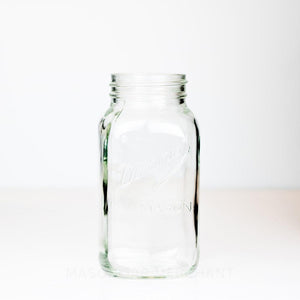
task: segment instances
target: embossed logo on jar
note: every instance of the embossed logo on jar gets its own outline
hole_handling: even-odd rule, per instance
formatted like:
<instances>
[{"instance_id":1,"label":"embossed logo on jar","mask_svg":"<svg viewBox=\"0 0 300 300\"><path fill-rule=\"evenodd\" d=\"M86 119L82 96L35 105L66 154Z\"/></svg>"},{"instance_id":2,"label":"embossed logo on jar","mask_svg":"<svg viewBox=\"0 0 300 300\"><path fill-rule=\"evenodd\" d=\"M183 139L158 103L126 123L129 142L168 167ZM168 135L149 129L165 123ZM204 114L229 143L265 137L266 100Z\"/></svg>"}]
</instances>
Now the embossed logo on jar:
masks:
<instances>
[{"instance_id":1,"label":"embossed logo on jar","mask_svg":"<svg viewBox=\"0 0 300 300\"><path fill-rule=\"evenodd\" d=\"M164 182L183 165L190 151L190 147L187 145L180 147L180 148L164 152L161 156L147 161L142 162L138 162L130 164L119 164L118 172L119 176L119 181L123 185L127 185L135 181L150 177L154 178L156 184L161 184Z\"/></svg>"}]
</instances>

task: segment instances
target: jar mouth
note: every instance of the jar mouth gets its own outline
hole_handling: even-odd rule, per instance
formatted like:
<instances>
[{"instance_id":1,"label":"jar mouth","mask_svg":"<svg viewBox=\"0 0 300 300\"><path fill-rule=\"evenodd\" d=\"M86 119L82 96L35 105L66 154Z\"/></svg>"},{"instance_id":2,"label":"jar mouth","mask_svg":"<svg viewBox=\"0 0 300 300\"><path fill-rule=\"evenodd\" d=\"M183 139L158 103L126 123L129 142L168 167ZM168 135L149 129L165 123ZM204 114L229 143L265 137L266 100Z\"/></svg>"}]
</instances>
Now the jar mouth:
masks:
<instances>
[{"instance_id":1,"label":"jar mouth","mask_svg":"<svg viewBox=\"0 0 300 300\"><path fill-rule=\"evenodd\" d=\"M111 75L111 82L110 86L115 87L137 87L158 86L171 86L184 85L187 83L185 74L180 74L158 73L115 73Z\"/></svg>"}]
</instances>

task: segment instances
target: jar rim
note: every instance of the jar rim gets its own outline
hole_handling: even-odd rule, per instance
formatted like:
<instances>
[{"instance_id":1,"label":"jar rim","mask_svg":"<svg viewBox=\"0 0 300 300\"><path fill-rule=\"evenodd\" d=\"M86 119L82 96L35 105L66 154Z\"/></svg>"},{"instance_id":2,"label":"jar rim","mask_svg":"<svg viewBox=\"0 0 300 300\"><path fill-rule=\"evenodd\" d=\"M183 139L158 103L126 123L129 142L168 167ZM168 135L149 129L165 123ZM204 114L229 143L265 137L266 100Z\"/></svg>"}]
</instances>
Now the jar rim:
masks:
<instances>
[{"instance_id":1,"label":"jar rim","mask_svg":"<svg viewBox=\"0 0 300 300\"><path fill-rule=\"evenodd\" d=\"M112 73L111 76L111 86L123 87L146 86L162 86L179 85L183 85L187 83L185 74L167 73Z\"/></svg>"}]
</instances>

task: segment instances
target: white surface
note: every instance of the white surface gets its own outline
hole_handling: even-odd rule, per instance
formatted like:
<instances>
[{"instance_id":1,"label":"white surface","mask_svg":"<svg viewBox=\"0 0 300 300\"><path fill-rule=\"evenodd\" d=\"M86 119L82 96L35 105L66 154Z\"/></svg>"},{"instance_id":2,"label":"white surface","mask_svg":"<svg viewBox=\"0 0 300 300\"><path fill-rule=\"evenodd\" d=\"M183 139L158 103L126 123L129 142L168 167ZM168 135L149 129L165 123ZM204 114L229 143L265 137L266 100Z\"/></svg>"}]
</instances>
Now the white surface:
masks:
<instances>
[{"instance_id":1,"label":"white surface","mask_svg":"<svg viewBox=\"0 0 300 300\"><path fill-rule=\"evenodd\" d=\"M33 187L40 186L95 186L98 170L97 123L109 104L108 90L109 74L113 72L182 72L188 75L188 103L199 119L202 139L201 162L201 183L203 187L300 187L300 88L300 64L299 55L300 43L299 0L254 0L250 1L194 0L154 0L150 1L130 0L99 1L90 0L0 0L0 137L0 185Z\"/></svg>"},{"instance_id":2,"label":"white surface","mask_svg":"<svg viewBox=\"0 0 300 300\"><path fill-rule=\"evenodd\" d=\"M258 190L254 191L236 190L202 191L200 205L200 238L201 260L197 271L188 278L168 280L129 280L106 277L100 270L97 257L98 247L97 243L98 221L98 196L96 190L86 189L64 189L16 190L2 189L0 193L0 281L1 285L0 298L4 300L28 299L32 300L49 299L53 300L68 299L113 299L219 299L299 299L300 255L300 191L278 190Z\"/></svg>"}]
</instances>

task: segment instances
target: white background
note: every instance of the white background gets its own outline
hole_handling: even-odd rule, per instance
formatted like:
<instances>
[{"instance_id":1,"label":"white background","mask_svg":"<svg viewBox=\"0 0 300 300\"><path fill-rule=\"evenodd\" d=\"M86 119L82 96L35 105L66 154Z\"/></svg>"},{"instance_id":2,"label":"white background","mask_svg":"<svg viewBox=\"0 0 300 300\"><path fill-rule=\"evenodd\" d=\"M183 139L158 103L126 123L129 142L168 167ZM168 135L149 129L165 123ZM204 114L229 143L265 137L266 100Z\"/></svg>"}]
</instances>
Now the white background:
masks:
<instances>
[{"instance_id":1,"label":"white background","mask_svg":"<svg viewBox=\"0 0 300 300\"><path fill-rule=\"evenodd\" d=\"M267 187L294 188L300 186L300 1L294 0L238 0L164 1L160 0L144 1L59 0L27 1L0 0L0 186L48 187L96 186L98 170L98 147L97 124L109 104L109 78L111 72L177 72L186 73L189 81L187 102L197 117L200 127L202 139L201 160L201 187Z\"/></svg>"},{"instance_id":2,"label":"white background","mask_svg":"<svg viewBox=\"0 0 300 300\"><path fill-rule=\"evenodd\" d=\"M300 0L294 0L148 0L96 0L0 0L0 296L1 300L51 300L82 299L87 300L146 299L206 300L261 299L299 300L300 256L300 191L285 188L300 188ZM189 277L173 280L124 280L107 277L101 271L98 260L99 213L98 172L98 143L97 124L109 105L109 80L112 72L159 72L186 73L189 81L187 102L197 117L201 132L201 184L199 218L200 263L196 271Z\"/></svg>"}]
</instances>

